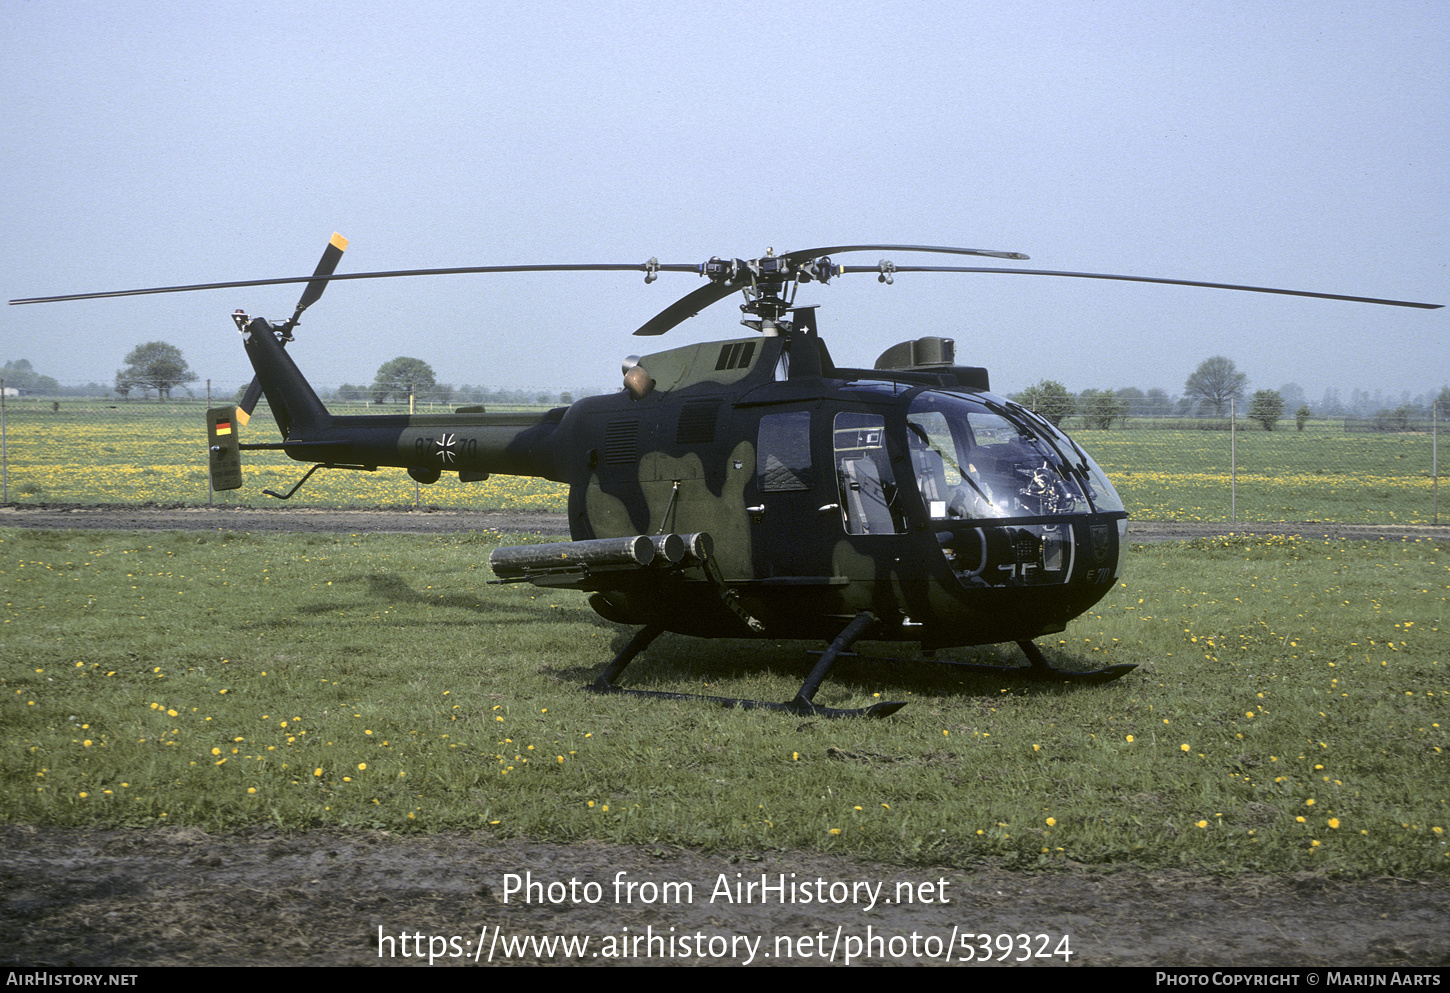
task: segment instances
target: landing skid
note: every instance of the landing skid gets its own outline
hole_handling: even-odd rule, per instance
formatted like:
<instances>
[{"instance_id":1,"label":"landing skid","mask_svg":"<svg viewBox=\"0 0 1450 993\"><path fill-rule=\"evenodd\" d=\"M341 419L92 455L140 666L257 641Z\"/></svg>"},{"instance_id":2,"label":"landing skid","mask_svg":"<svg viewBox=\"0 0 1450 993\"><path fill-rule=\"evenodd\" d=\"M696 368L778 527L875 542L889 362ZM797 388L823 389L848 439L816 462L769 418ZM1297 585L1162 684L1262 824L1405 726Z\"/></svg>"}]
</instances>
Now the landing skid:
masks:
<instances>
[{"instance_id":1,"label":"landing skid","mask_svg":"<svg viewBox=\"0 0 1450 993\"><path fill-rule=\"evenodd\" d=\"M1029 666L994 665L978 663L965 663L934 659L920 660L981 674L1001 677L1005 680L1036 683L1101 684L1116 680L1134 670L1138 664L1120 664L1089 671L1067 670L1054 667L1046 659L1036 645L1029 641L1020 641L1016 643L1027 658ZM888 659L877 657L877 661L906 661Z\"/></svg>"},{"instance_id":2,"label":"landing skid","mask_svg":"<svg viewBox=\"0 0 1450 993\"><path fill-rule=\"evenodd\" d=\"M649 625L641 630L588 688L597 693L626 694L660 699L707 702L726 707L745 709L765 709L784 712L795 715L831 718L854 717L882 718L891 715L906 705L905 701L882 702L866 708L844 709L826 707L813 703L813 697L837 659L851 647L876 620L869 611L862 611L841 633L822 655L793 699L782 703L747 699L631 689L617 686L614 682L628 664L663 632L663 625Z\"/></svg>"}]
</instances>

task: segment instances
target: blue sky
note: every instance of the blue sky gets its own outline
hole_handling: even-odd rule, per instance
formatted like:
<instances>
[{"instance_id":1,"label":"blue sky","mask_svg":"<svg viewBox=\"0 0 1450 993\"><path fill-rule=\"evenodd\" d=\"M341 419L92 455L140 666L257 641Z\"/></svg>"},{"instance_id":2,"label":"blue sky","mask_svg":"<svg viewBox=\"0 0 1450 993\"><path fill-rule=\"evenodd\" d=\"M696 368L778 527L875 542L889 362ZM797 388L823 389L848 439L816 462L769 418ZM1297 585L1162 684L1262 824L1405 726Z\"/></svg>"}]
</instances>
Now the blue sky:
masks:
<instances>
[{"instance_id":1,"label":"blue sky","mask_svg":"<svg viewBox=\"0 0 1450 993\"><path fill-rule=\"evenodd\" d=\"M310 273L334 229L352 241L340 271L521 263L681 261L857 242L950 245L1027 252L1025 267L1174 277L1450 303L1450 7L1437 3L755 3L93 3L14 1L0 39L1 270L6 298ZM1161 286L982 275L919 274L883 286L867 275L805 288L838 363L868 365L893 342L932 333L957 338L959 361L987 366L1002 393L1051 377L1073 388L1161 387L1174 394L1204 357L1228 355L1259 389L1296 380L1314 400L1326 388L1427 392L1450 382L1447 313ZM652 344L629 332L699 282L685 275L551 274L336 283L305 316L292 354L317 384L368 381L381 363L403 354L428 360L443 382L538 387L616 389L623 354L740 334L734 301L721 302ZM228 388L251 377L229 313L287 317L299 290L288 286L0 309L0 361L23 358L57 380L109 382L134 344L160 338L181 347L196 373Z\"/></svg>"}]
</instances>

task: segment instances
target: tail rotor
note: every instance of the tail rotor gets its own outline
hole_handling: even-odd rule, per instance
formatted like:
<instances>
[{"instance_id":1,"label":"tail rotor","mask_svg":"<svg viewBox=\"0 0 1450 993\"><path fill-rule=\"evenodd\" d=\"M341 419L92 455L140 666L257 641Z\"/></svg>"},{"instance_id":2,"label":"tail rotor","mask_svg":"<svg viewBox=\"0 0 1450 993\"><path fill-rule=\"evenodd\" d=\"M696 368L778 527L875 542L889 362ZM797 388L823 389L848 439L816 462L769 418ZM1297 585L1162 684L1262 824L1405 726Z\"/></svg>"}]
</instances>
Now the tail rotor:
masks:
<instances>
[{"instance_id":1,"label":"tail rotor","mask_svg":"<svg viewBox=\"0 0 1450 993\"><path fill-rule=\"evenodd\" d=\"M338 233L334 233L320 260L311 280L305 286L293 315L276 330L283 345L292 340L291 330L298 324L303 312L321 297L348 244L348 240ZM247 423L261 395L260 381L254 376L238 407L237 418L242 425Z\"/></svg>"}]
</instances>

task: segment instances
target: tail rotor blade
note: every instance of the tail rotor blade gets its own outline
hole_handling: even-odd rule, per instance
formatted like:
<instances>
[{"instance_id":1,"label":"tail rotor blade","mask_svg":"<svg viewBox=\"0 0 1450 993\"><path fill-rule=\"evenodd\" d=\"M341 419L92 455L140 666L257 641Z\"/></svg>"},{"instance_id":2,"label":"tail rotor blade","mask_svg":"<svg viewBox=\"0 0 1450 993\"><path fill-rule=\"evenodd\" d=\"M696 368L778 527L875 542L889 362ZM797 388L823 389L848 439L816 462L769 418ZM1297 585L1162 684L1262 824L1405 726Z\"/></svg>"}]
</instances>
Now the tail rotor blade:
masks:
<instances>
[{"instance_id":1,"label":"tail rotor blade","mask_svg":"<svg viewBox=\"0 0 1450 993\"><path fill-rule=\"evenodd\" d=\"M307 283L300 298L293 316L286 324L289 329L296 324L302 312L318 300L326 288L330 277L334 272L348 244L348 240L339 233L334 233L318 264L311 281Z\"/></svg>"},{"instance_id":2,"label":"tail rotor blade","mask_svg":"<svg viewBox=\"0 0 1450 993\"><path fill-rule=\"evenodd\" d=\"M261 388L259 380L254 376L242 400L238 405L237 419L244 427L248 422L253 411L261 395Z\"/></svg>"}]
</instances>

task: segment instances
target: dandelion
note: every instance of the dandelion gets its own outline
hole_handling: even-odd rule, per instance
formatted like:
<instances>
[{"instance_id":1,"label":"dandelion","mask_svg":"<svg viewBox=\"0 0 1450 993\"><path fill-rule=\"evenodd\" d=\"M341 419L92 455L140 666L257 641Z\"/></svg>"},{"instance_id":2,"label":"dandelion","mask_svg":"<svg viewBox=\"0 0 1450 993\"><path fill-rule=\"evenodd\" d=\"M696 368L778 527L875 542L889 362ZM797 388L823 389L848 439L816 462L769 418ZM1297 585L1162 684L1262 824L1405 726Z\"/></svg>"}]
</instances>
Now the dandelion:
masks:
<instances>
[{"instance_id":1,"label":"dandelion","mask_svg":"<svg viewBox=\"0 0 1450 993\"><path fill-rule=\"evenodd\" d=\"M1208 821L1205 819L1200 819L1196 824L1197 828L1204 829L1208 826Z\"/></svg>"},{"instance_id":2,"label":"dandelion","mask_svg":"<svg viewBox=\"0 0 1450 993\"><path fill-rule=\"evenodd\" d=\"M841 834L842 828L830 828L829 832L832 836Z\"/></svg>"},{"instance_id":3,"label":"dandelion","mask_svg":"<svg viewBox=\"0 0 1450 993\"><path fill-rule=\"evenodd\" d=\"M1190 745L1186 743L1180 744L1180 750L1186 753L1190 751Z\"/></svg>"},{"instance_id":4,"label":"dandelion","mask_svg":"<svg viewBox=\"0 0 1450 993\"><path fill-rule=\"evenodd\" d=\"M1046 818L1046 823L1049 828L1055 826L1057 822L1055 818L1051 817Z\"/></svg>"},{"instance_id":5,"label":"dandelion","mask_svg":"<svg viewBox=\"0 0 1450 993\"><path fill-rule=\"evenodd\" d=\"M1338 829L1340 826L1340 821L1336 818L1330 818L1327 823L1329 828L1334 829Z\"/></svg>"},{"instance_id":6,"label":"dandelion","mask_svg":"<svg viewBox=\"0 0 1450 993\"><path fill-rule=\"evenodd\" d=\"M1130 734L1126 736L1126 741L1131 744L1134 740L1134 736Z\"/></svg>"}]
</instances>

